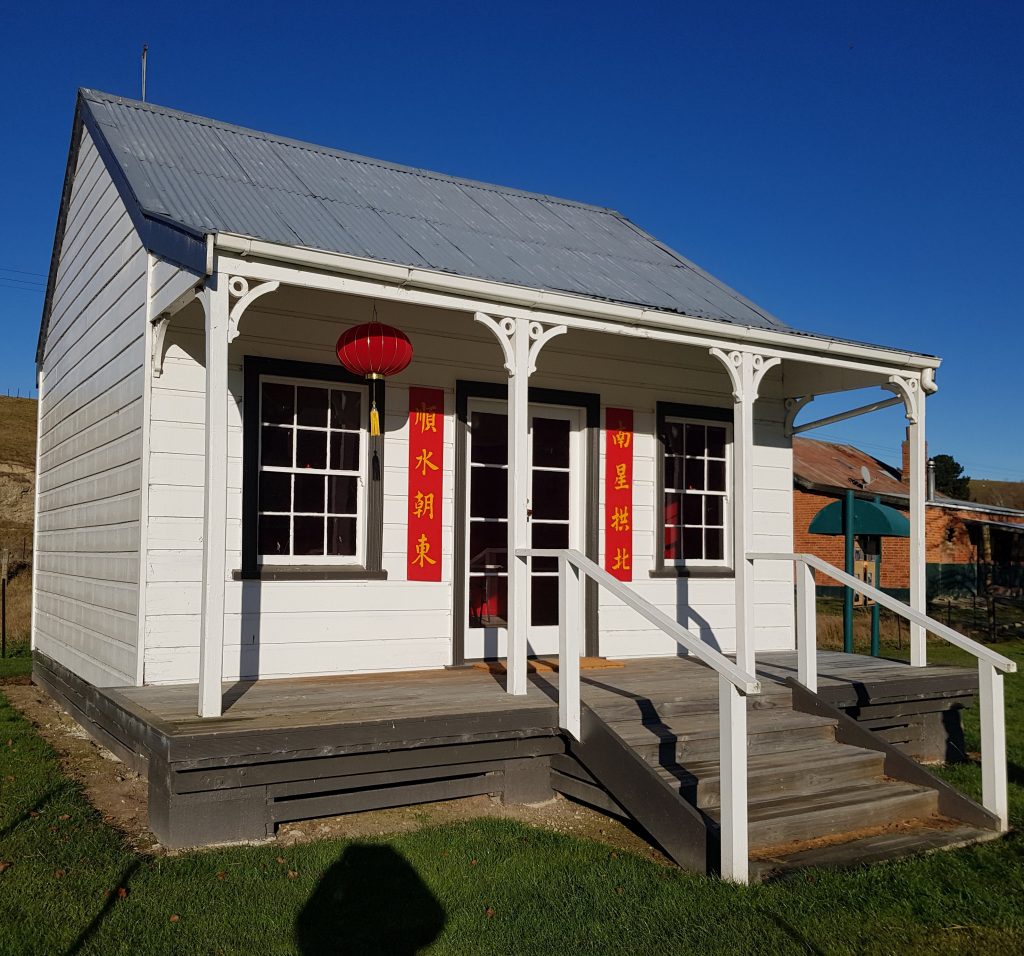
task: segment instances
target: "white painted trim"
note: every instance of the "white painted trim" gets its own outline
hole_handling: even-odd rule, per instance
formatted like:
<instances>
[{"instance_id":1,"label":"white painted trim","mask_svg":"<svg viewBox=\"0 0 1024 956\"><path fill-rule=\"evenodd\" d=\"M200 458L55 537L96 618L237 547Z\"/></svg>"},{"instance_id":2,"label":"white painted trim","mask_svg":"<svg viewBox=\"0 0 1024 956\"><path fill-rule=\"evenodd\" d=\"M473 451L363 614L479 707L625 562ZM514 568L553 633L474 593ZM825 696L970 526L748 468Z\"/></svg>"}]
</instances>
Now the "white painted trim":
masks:
<instances>
[{"instance_id":1,"label":"white painted trim","mask_svg":"<svg viewBox=\"0 0 1024 956\"><path fill-rule=\"evenodd\" d=\"M743 884L748 882L749 852L747 756L747 701L741 691L721 674L719 680L720 792L721 811L720 824L721 853L720 870L723 879Z\"/></svg>"},{"instance_id":2,"label":"white painted trim","mask_svg":"<svg viewBox=\"0 0 1024 956\"><path fill-rule=\"evenodd\" d=\"M37 418L34 490L32 575L32 597L30 625L30 648L34 651L36 647L36 642L38 615L38 566L40 523L39 505L40 501L40 464L42 444L42 427L45 377L45 371L40 368L37 378Z\"/></svg>"},{"instance_id":3,"label":"white painted trim","mask_svg":"<svg viewBox=\"0 0 1024 956\"><path fill-rule=\"evenodd\" d=\"M229 310L228 276L221 271L211 279L201 296L205 314L206 343L205 428L205 468L204 497L199 698L199 717L217 717L222 713L222 691L225 608L228 431L227 418L228 390L228 332Z\"/></svg>"},{"instance_id":4,"label":"white painted trim","mask_svg":"<svg viewBox=\"0 0 1024 956\"><path fill-rule=\"evenodd\" d=\"M879 410L903 403L903 398L895 395L893 398L885 399L796 426L787 427L787 432L790 437L808 431L843 421Z\"/></svg>"},{"instance_id":5,"label":"white painted trim","mask_svg":"<svg viewBox=\"0 0 1024 956\"><path fill-rule=\"evenodd\" d=\"M530 574L526 560L518 557L517 550L529 545L528 505L529 487L528 463L529 421L529 401L528 396L530 347L529 322L524 318L515 319L511 345L515 371L508 381L508 580L507 691L515 695L527 694L527 670Z\"/></svg>"},{"instance_id":6,"label":"white painted trim","mask_svg":"<svg viewBox=\"0 0 1024 956\"><path fill-rule=\"evenodd\" d=\"M137 620L138 626L136 646L137 655L135 681L136 686L143 686L145 676L146 605L148 574L148 540L149 518L151 435L152 390L155 372L154 361L143 361L143 379L140 468L139 555ZM152 316L154 255L147 252L146 315L143 353L148 359L153 353L156 330Z\"/></svg>"},{"instance_id":7,"label":"white painted trim","mask_svg":"<svg viewBox=\"0 0 1024 956\"><path fill-rule=\"evenodd\" d=\"M982 743L983 806L998 817L1000 831L1008 831L1008 779L1006 757L1005 711L1003 675L991 664L979 659L979 709Z\"/></svg>"},{"instance_id":8,"label":"white painted trim","mask_svg":"<svg viewBox=\"0 0 1024 956\"><path fill-rule=\"evenodd\" d=\"M925 392L918 390L916 398L916 416L908 427L909 461L909 516L910 529L909 550L910 606L923 615L927 609L926 575L927 567L926 524L927 474L927 461L925 431ZM909 641L912 665L923 667L927 662L927 632L919 623L911 622Z\"/></svg>"},{"instance_id":9,"label":"white painted trim","mask_svg":"<svg viewBox=\"0 0 1024 956\"><path fill-rule=\"evenodd\" d=\"M276 244L225 233L216 235L216 244L232 273L252 278L275 279L288 284L415 303L466 312L498 313L514 318L521 317L579 328L692 344L703 347L733 348L738 342L756 346L760 352L794 360L882 374L903 370L937 369L942 361L937 357L786 332L747 327L637 307L602 302L568 294L543 291L387 264L355 257Z\"/></svg>"}]
</instances>

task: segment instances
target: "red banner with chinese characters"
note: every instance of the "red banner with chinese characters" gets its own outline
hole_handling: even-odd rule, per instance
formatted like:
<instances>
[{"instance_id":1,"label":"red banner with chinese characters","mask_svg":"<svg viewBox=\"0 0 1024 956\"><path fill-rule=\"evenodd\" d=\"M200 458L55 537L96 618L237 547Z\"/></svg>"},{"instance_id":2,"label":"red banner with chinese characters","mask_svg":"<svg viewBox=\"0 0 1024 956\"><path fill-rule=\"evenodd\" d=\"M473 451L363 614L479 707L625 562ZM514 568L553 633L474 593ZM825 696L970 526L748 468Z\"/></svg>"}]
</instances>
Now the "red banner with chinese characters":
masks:
<instances>
[{"instance_id":1,"label":"red banner with chinese characters","mask_svg":"<svg viewBox=\"0 0 1024 956\"><path fill-rule=\"evenodd\" d=\"M444 390L418 387L409 387L409 454L407 579L419 581L440 581L442 572L442 511Z\"/></svg>"},{"instance_id":2,"label":"red banner with chinese characters","mask_svg":"<svg viewBox=\"0 0 1024 956\"><path fill-rule=\"evenodd\" d=\"M632 580L633 544L633 410L627 409L607 408L605 412L605 434L606 438L605 459L605 569L618 580L628 582Z\"/></svg>"}]
</instances>

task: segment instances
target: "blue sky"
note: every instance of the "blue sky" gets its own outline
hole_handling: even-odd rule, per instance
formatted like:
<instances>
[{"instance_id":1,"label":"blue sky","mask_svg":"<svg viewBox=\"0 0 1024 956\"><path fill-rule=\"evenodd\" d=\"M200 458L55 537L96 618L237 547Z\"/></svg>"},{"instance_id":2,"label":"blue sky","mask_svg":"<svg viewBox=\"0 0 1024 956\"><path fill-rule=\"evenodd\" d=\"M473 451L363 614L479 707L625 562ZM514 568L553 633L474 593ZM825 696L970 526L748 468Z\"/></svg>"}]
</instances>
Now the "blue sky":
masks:
<instances>
[{"instance_id":1,"label":"blue sky","mask_svg":"<svg viewBox=\"0 0 1024 956\"><path fill-rule=\"evenodd\" d=\"M0 71L8 102L2 136L0 214L0 391L32 390L34 350L77 86L137 97L140 44L150 44L149 99L153 102L404 163L612 206L795 327L942 355L939 394L929 402L929 451L955 455L973 476L1024 480L1024 430L1021 394L1024 189L1024 81L1020 67L1024 5L1008 0L867 2L569 3L514 4L200 4L32 3L7 9L0 47ZM903 416L892 409L813 434L857 443L884 460L898 462ZM813 417L838 409L835 401L815 403Z\"/></svg>"}]
</instances>

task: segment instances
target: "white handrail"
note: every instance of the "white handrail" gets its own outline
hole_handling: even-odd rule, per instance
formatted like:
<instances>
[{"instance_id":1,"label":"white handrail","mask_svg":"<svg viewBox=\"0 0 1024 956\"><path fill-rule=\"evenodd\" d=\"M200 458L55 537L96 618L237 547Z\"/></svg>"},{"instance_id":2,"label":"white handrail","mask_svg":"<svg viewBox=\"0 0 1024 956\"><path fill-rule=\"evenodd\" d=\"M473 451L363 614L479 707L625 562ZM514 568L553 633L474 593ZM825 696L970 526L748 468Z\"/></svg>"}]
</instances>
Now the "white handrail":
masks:
<instances>
[{"instance_id":1,"label":"white handrail","mask_svg":"<svg viewBox=\"0 0 1024 956\"><path fill-rule=\"evenodd\" d=\"M982 743L982 804L998 818L1000 830L1008 830L1008 788L1006 754L1003 673L1014 673L1018 669L1015 662L975 641L812 554L763 552L746 554L747 561L770 560L792 562L796 570L797 600L796 631L798 667L798 680L813 692L817 693L816 586L812 569L817 569L831 579L851 588L975 657L978 661L979 681L979 707ZM926 665L923 657L920 666Z\"/></svg>"},{"instance_id":2,"label":"white handrail","mask_svg":"<svg viewBox=\"0 0 1024 956\"><path fill-rule=\"evenodd\" d=\"M756 676L746 672L666 614L646 601L581 553L572 549L516 549L515 558L524 561L531 558L558 558L559 567L559 725L579 741L581 725L581 708L579 659L582 648L580 607L582 578L589 577L676 641L681 646L719 674L720 764L720 802L721 874L723 878L742 883L748 882L749 854L747 791L747 719L746 696L760 694L762 686Z\"/></svg>"},{"instance_id":3,"label":"white handrail","mask_svg":"<svg viewBox=\"0 0 1024 956\"><path fill-rule=\"evenodd\" d=\"M761 691L761 685L757 677L746 672L658 608L652 605L581 553L573 549L516 549L516 556L522 559L539 557L562 558L599 584L669 636L692 654L717 672L746 695L758 695Z\"/></svg>"},{"instance_id":4,"label":"white handrail","mask_svg":"<svg viewBox=\"0 0 1024 956\"><path fill-rule=\"evenodd\" d=\"M862 594L939 637L985 661L1004 673L1016 673L1017 667L1015 662L956 631L950 627L914 609L895 598L834 566L815 555L806 553L748 553L747 560L782 560L802 563L822 572L832 579Z\"/></svg>"}]
</instances>

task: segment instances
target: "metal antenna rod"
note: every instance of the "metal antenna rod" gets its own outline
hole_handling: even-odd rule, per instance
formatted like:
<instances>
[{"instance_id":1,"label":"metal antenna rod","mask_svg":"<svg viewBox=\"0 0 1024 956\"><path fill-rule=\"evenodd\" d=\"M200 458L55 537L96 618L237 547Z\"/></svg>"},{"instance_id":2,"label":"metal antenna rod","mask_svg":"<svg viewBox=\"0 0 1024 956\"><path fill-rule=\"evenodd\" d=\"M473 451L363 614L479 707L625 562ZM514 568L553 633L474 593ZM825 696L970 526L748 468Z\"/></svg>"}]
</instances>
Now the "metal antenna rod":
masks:
<instances>
[{"instance_id":1,"label":"metal antenna rod","mask_svg":"<svg viewBox=\"0 0 1024 956\"><path fill-rule=\"evenodd\" d=\"M144 103L146 100L146 76L147 64L148 44L143 44L141 58L141 98Z\"/></svg>"}]
</instances>

